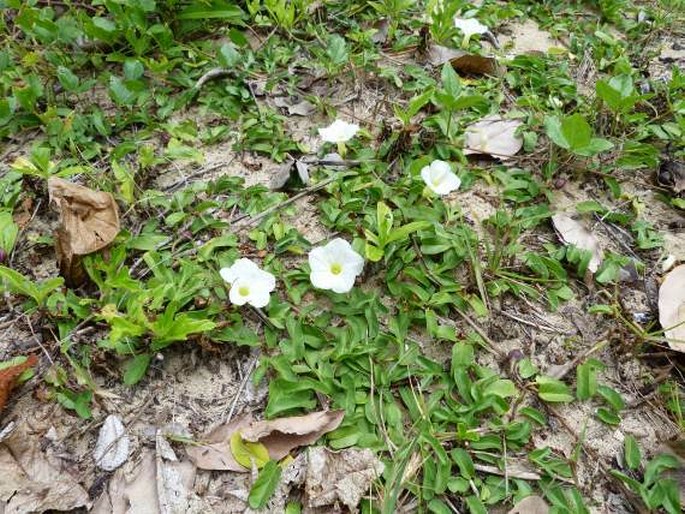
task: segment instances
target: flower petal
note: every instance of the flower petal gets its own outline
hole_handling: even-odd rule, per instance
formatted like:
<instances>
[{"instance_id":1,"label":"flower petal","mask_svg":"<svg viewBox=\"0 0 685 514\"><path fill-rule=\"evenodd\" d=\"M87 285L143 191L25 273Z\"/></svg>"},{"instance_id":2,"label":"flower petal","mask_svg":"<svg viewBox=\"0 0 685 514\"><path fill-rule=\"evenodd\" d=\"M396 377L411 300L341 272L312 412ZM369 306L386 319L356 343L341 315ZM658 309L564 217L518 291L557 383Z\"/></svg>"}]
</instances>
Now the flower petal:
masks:
<instances>
[{"instance_id":1,"label":"flower petal","mask_svg":"<svg viewBox=\"0 0 685 514\"><path fill-rule=\"evenodd\" d=\"M258 287L254 289L249 297L248 302L253 306L257 308L262 308L268 305L270 298L270 291L262 287Z\"/></svg>"},{"instance_id":2,"label":"flower petal","mask_svg":"<svg viewBox=\"0 0 685 514\"><path fill-rule=\"evenodd\" d=\"M330 284L330 288L333 292L338 293L346 293L350 291L354 285L356 278L356 274L349 272L344 272L334 277Z\"/></svg>"},{"instance_id":3,"label":"flower petal","mask_svg":"<svg viewBox=\"0 0 685 514\"><path fill-rule=\"evenodd\" d=\"M330 289L330 285L334 276L330 272L320 271L312 271L310 274L310 280L312 284L315 288L322 289Z\"/></svg>"},{"instance_id":4,"label":"flower petal","mask_svg":"<svg viewBox=\"0 0 685 514\"><path fill-rule=\"evenodd\" d=\"M221 268L220 273L221 277L228 283L232 283L241 276L261 271L257 264L246 258L240 258L233 263L229 268Z\"/></svg>"},{"instance_id":5,"label":"flower petal","mask_svg":"<svg viewBox=\"0 0 685 514\"><path fill-rule=\"evenodd\" d=\"M330 268L331 261L330 260L330 256L325 247L318 247L313 249L309 252L308 259L309 265L312 272L319 271L323 272L324 271L328 272Z\"/></svg>"},{"instance_id":6,"label":"flower petal","mask_svg":"<svg viewBox=\"0 0 685 514\"><path fill-rule=\"evenodd\" d=\"M229 293L229 299L232 304L240 306L246 304L250 296L251 295L241 295L239 291L241 286L241 282L236 282L231 286Z\"/></svg>"},{"instance_id":7,"label":"flower petal","mask_svg":"<svg viewBox=\"0 0 685 514\"><path fill-rule=\"evenodd\" d=\"M430 165L430 169L434 176L441 176L448 173L452 173L451 167L449 163L441 160L434 160Z\"/></svg>"}]
</instances>

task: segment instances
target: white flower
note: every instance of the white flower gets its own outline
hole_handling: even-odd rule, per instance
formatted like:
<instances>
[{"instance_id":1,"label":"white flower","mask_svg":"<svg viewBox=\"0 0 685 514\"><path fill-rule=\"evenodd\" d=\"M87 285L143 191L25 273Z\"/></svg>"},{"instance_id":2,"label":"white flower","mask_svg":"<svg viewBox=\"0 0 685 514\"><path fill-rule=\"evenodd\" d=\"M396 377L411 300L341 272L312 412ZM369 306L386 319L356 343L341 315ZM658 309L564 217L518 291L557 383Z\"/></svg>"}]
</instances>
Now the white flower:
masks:
<instances>
[{"instance_id":1,"label":"white flower","mask_svg":"<svg viewBox=\"0 0 685 514\"><path fill-rule=\"evenodd\" d=\"M351 290L358 275L362 272L364 261L362 257L352 249L351 245L346 240L337 237L324 246L312 249L309 254L308 259L311 270L310 279L315 288L331 290L337 293L345 293Z\"/></svg>"},{"instance_id":2,"label":"white flower","mask_svg":"<svg viewBox=\"0 0 685 514\"><path fill-rule=\"evenodd\" d=\"M351 123L348 123L342 120L335 120L332 124L327 127L318 129L319 135L325 142L336 143L345 143L354 137L359 130L359 125Z\"/></svg>"},{"instance_id":3,"label":"white flower","mask_svg":"<svg viewBox=\"0 0 685 514\"><path fill-rule=\"evenodd\" d=\"M270 292L275 289L275 279L274 275L259 268L255 263L250 260L245 258L240 258L231 267L220 269L220 274L223 279L231 285L229 293L229 300L234 304L239 306L248 303L257 308L265 307L269 303L270 297Z\"/></svg>"},{"instance_id":4,"label":"white flower","mask_svg":"<svg viewBox=\"0 0 685 514\"><path fill-rule=\"evenodd\" d=\"M460 178L452 172L450 166L447 162L439 160L435 160L428 166L421 169L421 176L428 187L435 193L439 195L446 195L459 188L461 184Z\"/></svg>"},{"instance_id":5,"label":"white flower","mask_svg":"<svg viewBox=\"0 0 685 514\"><path fill-rule=\"evenodd\" d=\"M454 17L454 23L455 27L460 30L463 34L466 41L473 35L478 34L483 34L489 31L488 27L484 25L474 18L462 18Z\"/></svg>"}]
</instances>

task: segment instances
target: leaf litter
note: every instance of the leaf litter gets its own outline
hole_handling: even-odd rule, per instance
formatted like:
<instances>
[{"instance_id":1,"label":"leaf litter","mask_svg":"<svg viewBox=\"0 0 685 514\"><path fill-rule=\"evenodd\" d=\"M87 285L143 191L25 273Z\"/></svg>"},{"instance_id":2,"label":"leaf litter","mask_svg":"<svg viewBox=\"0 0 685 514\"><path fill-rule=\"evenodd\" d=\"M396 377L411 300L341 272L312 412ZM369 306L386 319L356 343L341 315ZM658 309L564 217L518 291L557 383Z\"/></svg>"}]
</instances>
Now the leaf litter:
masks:
<instances>
[{"instance_id":1,"label":"leaf litter","mask_svg":"<svg viewBox=\"0 0 685 514\"><path fill-rule=\"evenodd\" d=\"M258 444L263 447L271 459L280 460L297 447L313 444L323 435L337 428L343 420L344 411L321 411L301 416L296 416L264 421L254 421L251 416L247 415L215 428L198 444L187 445L186 451L197 467L201 469L246 472L250 471L249 456L246 460L239 452L253 453L253 457L259 458L260 447L245 448L239 445L238 439L245 443Z\"/></svg>"},{"instance_id":2,"label":"leaf litter","mask_svg":"<svg viewBox=\"0 0 685 514\"><path fill-rule=\"evenodd\" d=\"M591 252L591 258L588 265L588 269L592 274L598 271L603 259L603 252L598 238L581 223L564 213L558 213L552 216L552 220L554 227L558 233L560 238L564 244L576 246L577 248Z\"/></svg>"},{"instance_id":3,"label":"leaf litter","mask_svg":"<svg viewBox=\"0 0 685 514\"><path fill-rule=\"evenodd\" d=\"M503 68L499 65L494 57L468 53L462 50L458 50L431 43L427 53L427 59L430 64L435 67L439 67L448 62L450 63L456 72L465 75L487 75L496 76L502 74Z\"/></svg>"},{"instance_id":4,"label":"leaf litter","mask_svg":"<svg viewBox=\"0 0 685 514\"><path fill-rule=\"evenodd\" d=\"M156 430L155 449L145 449L138 463L129 475L121 468L115 472L106 489L98 499L92 510L96 514L183 514L187 513L198 514L208 511L207 506L193 491L196 471L195 466L189 461L180 461L160 430Z\"/></svg>"},{"instance_id":5,"label":"leaf litter","mask_svg":"<svg viewBox=\"0 0 685 514\"><path fill-rule=\"evenodd\" d=\"M28 512L69 511L89 504L88 494L78 482L61 464L43 453L40 440L32 435L24 422L9 430L9 434L5 433L0 443L0 512L7 514L23 514Z\"/></svg>"},{"instance_id":6,"label":"leaf litter","mask_svg":"<svg viewBox=\"0 0 685 514\"><path fill-rule=\"evenodd\" d=\"M20 357L4 363L0 363L0 413L8 400L10 394L20 381L23 375L34 366L37 364L38 360L34 354L27 357Z\"/></svg>"},{"instance_id":7,"label":"leaf litter","mask_svg":"<svg viewBox=\"0 0 685 514\"><path fill-rule=\"evenodd\" d=\"M664 334L670 347L675 350L681 352L685 352L685 265L680 265L670 271L665 277L659 289L658 304L660 324L664 330Z\"/></svg>"},{"instance_id":8,"label":"leaf litter","mask_svg":"<svg viewBox=\"0 0 685 514\"><path fill-rule=\"evenodd\" d=\"M112 242L120 230L119 211L113 196L109 193L95 191L91 189L54 177L48 180L48 188L50 200L56 207L60 216L60 224L56 231L55 240L55 248L61 273L67 284L80 285L86 280L85 273L80 263L80 257L101 250Z\"/></svg>"},{"instance_id":9,"label":"leaf litter","mask_svg":"<svg viewBox=\"0 0 685 514\"><path fill-rule=\"evenodd\" d=\"M464 155L477 154L486 154L501 160L506 160L519 152L523 145L523 139L515 133L522 124L521 120L505 119L499 115L490 115L466 127Z\"/></svg>"},{"instance_id":10,"label":"leaf litter","mask_svg":"<svg viewBox=\"0 0 685 514\"><path fill-rule=\"evenodd\" d=\"M101 428L95 448L93 452L93 456L97 466L106 471L112 471L116 469L120 466L127 460L129 455L130 441L120 417L111 413L105 420Z\"/></svg>"}]
</instances>

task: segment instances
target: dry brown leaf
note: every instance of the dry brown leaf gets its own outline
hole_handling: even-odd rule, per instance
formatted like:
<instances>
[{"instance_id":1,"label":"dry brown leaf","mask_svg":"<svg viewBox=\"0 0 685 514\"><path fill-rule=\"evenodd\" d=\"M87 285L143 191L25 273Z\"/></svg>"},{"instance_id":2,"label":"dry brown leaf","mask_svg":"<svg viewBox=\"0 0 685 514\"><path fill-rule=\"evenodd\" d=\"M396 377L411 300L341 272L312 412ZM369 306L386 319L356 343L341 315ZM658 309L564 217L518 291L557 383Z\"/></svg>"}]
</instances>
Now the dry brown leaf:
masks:
<instances>
[{"instance_id":1,"label":"dry brown leaf","mask_svg":"<svg viewBox=\"0 0 685 514\"><path fill-rule=\"evenodd\" d=\"M88 504L88 494L61 465L51 463L40 448L40 440L29 436L23 426L17 426L12 433L5 437L0 445L0 512L7 514L17 514L31 512L43 512L51 510L62 511L71 511Z\"/></svg>"},{"instance_id":2,"label":"dry brown leaf","mask_svg":"<svg viewBox=\"0 0 685 514\"><path fill-rule=\"evenodd\" d=\"M175 454L162 435L158 431L156 450L145 450L141 460L128 478L123 469L119 469L110 480L108 489L103 492L92 511L95 514L179 514L207 512L207 508L193 492L193 486L195 478L195 467L189 461L179 462Z\"/></svg>"},{"instance_id":3,"label":"dry brown leaf","mask_svg":"<svg viewBox=\"0 0 685 514\"><path fill-rule=\"evenodd\" d=\"M549 506L547 504L541 497L533 495L525 498L518 502L507 514L548 514L549 510Z\"/></svg>"},{"instance_id":4,"label":"dry brown leaf","mask_svg":"<svg viewBox=\"0 0 685 514\"><path fill-rule=\"evenodd\" d=\"M250 471L234 460L230 445L230 440L233 433L239 431L243 440L251 442L258 442L264 445L268 451L271 459L279 460L287 455L295 448L312 444L318 440L324 434L336 429L340 424L344 416L344 411L321 411L302 416L288 417L265 421L254 421L248 416L235 420L228 424L217 427L205 438L202 444L191 445L187 447L188 455L198 468L211 470Z\"/></svg>"},{"instance_id":5,"label":"dry brown leaf","mask_svg":"<svg viewBox=\"0 0 685 514\"><path fill-rule=\"evenodd\" d=\"M118 209L114 198L110 193L94 191L88 188L57 178L49 178L48 183L50 201L55 204L60 214L60 225L56 232L55 245L61 273L68 285L78 285L84 281L85 275L80 265L80 256L89 254L102 249L112 242L118 233L120 228Z\"/></svg>"},{"instance_id":6,"label":"dry brown leaf","mask_svg":"<svg viewBox=\"0 0 685 514\"><path fill-rule=\"evenodd\" d=\"M22 363L11 366L0 370L0 411L3 409L7 401L12 390L17 385L17 379L27 370L34 366L39 361L35 355L29 355L27 359Z\"/></svg>"},{"instance_id":7,"label":"dry brown leaf","mask_svg":"<svg viewBox=\"0 0 685 514\"><path fill-rule=\"evenodd\" d=\"M323 507L330 509L335 505L341 503L347 507L350 512L357 512L357 506L362 496L368 491L370 484L382 474L384 468L383 464L370 450L346 449L339 452L333 452L322 446L308 449L307 458L307 466L305 482L305 491L306 507L311 509Z\"/></svg>"},{"instance_id":8,"label":"dry brown leaf","mask_svg":"<svg viewBox=\"0 0 685 514\"><path fill-rule=\"evenodd\" d=\"M466 155L473 154L487 154L500 159L504 160L516 154L523 147L523 142L522 138L516 135L516 130L523 123L519 120L511 120L505 119L498 115L490 115L468 126L465 132L465 148L463 153Z\"/></svg>"},{"instance_id":9,"label":"dry brown leaf","mask_svg":"<svg viewBox=\"0 0 685 514\"><path fill-rule=\"evenodd\" d=\"M658 307L659 311L659 320L661 325L664 330L664 334L670 347L675 350L681 352L685 352L685 265L680 265L667 274L659 289Z\"/></svg>"},{"instance_id":10,"label":"dry brown leaf","mask_svg":"<svg viewBox=\"0 0 685 514\"><path fill-rule=\"evenodd\" d=\"M254 420L248 415L234 420L227 424L221 425L212 430L203 440L202 444L194 444L186 447L186 452L188 456L199 469L245 472L249 470L239 464L235 460L231 451L230 444L231 435L236 431L247 426Z\"/></svg>"},{"instance_id":11,"label":"dry brown leaf","mask_svg":"<svg viewBox=\"0 0 685 514\"><path fill-rule=\"evenodd\" d=\"M432 44L428 50L428 60L431 65L436 66L440 66L449 61L457 73L468 75L499 75L502 71L495 58L474 54L470 54L461 50L457 50L446 47L440 45Z\"/></svg>"},{"instance_id":12,"label":"dry brown leaf","mask_svg":"<svg viewBox=\"0 0 685 514\"><path fill-rule=\"evenodd\" d=\"M300 446L306 446L314 443L323 435L337 428L343 420L344 410L336 411L322 411L300 416L288 417L265 421L256 421L240 431L244 440L252 442L261 442L267 449L272 459L279 460L287 455L293 449Z\"/></svg>"},{"instance_id":13,"label":"dry brown leaf","mask_svg":"<svg viewBox=\"0 0 685 514\"><path fill-rule=\"evenodd\" d=\"M589 251L593 254L587 268L591 273L595 273L599 268L603 259L603 252L599 242L595 235L587 229L579 222L564 213L559 213L552 216L552 220L554 227L557 231L563 243L567 245L573 245L580 249Z\"/></svg>"}]
</instances>

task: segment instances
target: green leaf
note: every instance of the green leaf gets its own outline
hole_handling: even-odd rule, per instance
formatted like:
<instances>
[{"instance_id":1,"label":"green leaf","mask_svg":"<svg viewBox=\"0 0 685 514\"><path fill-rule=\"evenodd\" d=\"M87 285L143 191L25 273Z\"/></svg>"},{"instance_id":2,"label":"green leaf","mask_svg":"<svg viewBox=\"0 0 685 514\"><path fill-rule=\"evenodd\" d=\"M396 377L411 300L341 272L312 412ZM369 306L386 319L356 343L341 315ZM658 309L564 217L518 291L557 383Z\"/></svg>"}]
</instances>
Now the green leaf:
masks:
<instances>
[{"instance_id":1,"label":"green leaf","mask_svg":"<svg viewBox=\"0 0 685 514\"><path fill-rule=\"evenodd\" d=\"M577 367L577 373L576 395L579 400L588 400L597 392L597 367L594 362L589 361L582 364Z\"/></svg>"},{"instance_id":2,"label":"green leaf","mask_svg":"<svg viewBox=\"0 0 685 514\"><path fill-rule=\"evenodd\" d=\"M160 234L142 234L127 241L126 246L128 249L132 249L144 251L150 251L156 249L167 242L170 238L167 236Z\"/></svg>"},{"instance_id":3,"label":"green leaf","mask_svg":"<svg viewBox=\"0 0 685 514\"><path fill-rule=\"evenodd\" d=\"M248 442L243 440L239 431L236 430L231 436L230 441L230 447L232 455L237 463L248 469L252 469L253 462L256 467L260 469L265 466L268 462L274 462L270 460L267 448L262 443Z\"/></svg>"},{"instance_id":4,"label":"green leaf","mask_svg":"<svg viewBox=\"0 0 685 514\"><path fill-rule=\"evenodd\" d=\"M464 449L460 448L454 448L450 453L452 458L459 468L461 476L467 480L475 478L476 473L474 465L470 455Z\"/></svg>"},{"instance_id":5,"label":"green leaf","mask_svg":"<svg viewBox=\"0 0 685 514\"><path fill-rule=\"evenodd\" d=\"M334 34L329 38L328 43L327 54L332 63L337 66L340 66L348 62L349 55L345 39L341 36L337 34Z\"/></svg>"},{"instance_id":6,"label":"green leaf","mask_svg":"<svg viewBox=\"0 0 685 514\"><path fill-rule=\"evenodd\" d=\"M621 419L619 415L615 411L608 409L604 407L599 407L596 412L597 417L603 422L607 424L612 426L616 426L620 424Z\"/></svg>"},{"instance_id":7,"label":"green leaf","mask_svg":"<svg viewBox=\"0 0 685 514\"><path fill-rule=\"evenodd\" d=\"M14 247L19 230L18 226L14 221L11 213L7 211L0 211L0 249L4 250L6 254L10 254L10 253Z\"/></svg>"},{"instance_id":8,"label":"green leaf","mask_svg":"<svg viewBox=\"0 0 685 514\"><path fill-rule=\"evenodd\" d=\"M386 244L403 240L407 238L411 234L415 232L429 228L431 225L431 223L424 221L415 221L417 222L412 222L392 230L389 234L387 239Z\"/></svg>"},{"instance_id":9,"label":"green leaf","mask_svg":"<svg viewBox=\"0 0 685 514\"><path fill-rule=\"evenodd\" d=\"M79 84L79 78L69 69L63 66L58 66L57 71L57 77L60 83L65 90L70 92L76 90Z\"/></svg>"},{"instance_id":10,"label":"green leaf","mask_svg":"<svg viewBox=\"0 0 685 514\"><path fill-rule=\"evenodd\" d=\"M597 389L598 394L616 411L620 411L625 407L625 403L623 399L619 393L613 389L607 386L599 385Z\"/></svg>"},{"instance_id":11,"label":"green leaf","mask_svg":"<svg viewBox=\"0 0 685 514\"><path fill-rule=\"evenodd\" d=\"M557 145L565 149L570 149L570 144L566 138L564 134L562 129L561 120L556 116L546 117L544 124L546 133L549 138Z\"/></svg>"},{"instance_id":12,"label":"green leaf","mask_svg":"<svg viewBox=\"0 0 685 514\"><path fill-rule=\"evenodd\" d=\"M577 113L563 119L561 123L561 131L571 150L576 150L585 147L590 144L592 136L592 129L584 117Z\"/></svg>"},{"instance_id":13,"label":"green leaf","mask_svg":"<svg viewBox=\"0 0 685 514\"><path fill-rule=\"evenodd\" d=\"M519 393L518 392L514 384L511 380L505 379L498 379L486 387L483 392L484 395L492 395L497 396L501 398L505 398L515 396Z\"/></svg>"},{"instance_id":14,"label":"green leaf","mask_svg":"<svg viewBox=\"0 0 685 514\"><path fill-rule=\"evenodd\" d=\"M384 250L378 247L367 241L365 245L365 256L369 261L373 262L377 262L381 260L384 255Z\"/></svg>"},{"instance_id":15,"label":"green leaf","mask_svg":"<svg viewBox=\"0 0 685 514\"><path fill-rule=\"evenodd\" d=\"M221 65L227 68L231 68L235 67L240 60L240 55L233 44L225 43L221 47L218 56Z\"/></svg>"},{"instance_id":16,"label":"green leaf","mask_svg":"<svg viewBox=\"0 0 685 514\"><path fill-rule=\"evenodd\" d=\"M126 385L132 385L140 381L145 374L149 366L152 357L148 354L141 354L135 356L128 361L125 366L125 370L123 380Z\"/></svg>"},{"instance_id":17,"label":"green leaf","mask_svg":"<svg viewBox=\"0 0 685 514\"><path fill-rule=\"evenodd\" d=\"M639 468L641 460L641 454L638 443L635 438L631 435L626 435L624 441L624 456L625 462L628 467L633 470L637 470Z\"/></svg>"},{"instance_id":18,"label":"green leaf","mask_svg":"<svg viewBox=\"0 0 685 514\"><path fill-rule=\"evenodd\" d=\"M598 138L593 138L592 128L585 119L577 113L561 120L556 116L547 117L544 123L547 135L554 143L561 147L579 155L591 156L614 147L612 143L606 140Z\"/></svg>"},{"instance_id":19,"label":"green leaf","mask_svg":"<svg viewBox=\"0 0 685 514\"><path fill-rule=\"evenodd\" d=\"M431 513L438 514L452 514L452 510L442 501L437 498L433 498L428 504L428 508Z\"/></svg>"},{"instance_id":20,"label":"green leaf","mask_svg":"<svg viewBox=\"0 0 685 514\"><path fill-rule=\"evenodd\" d=\"M126 59L124 63L123 69L126 80L136 80L142 77L144 73L144 68L142 63L137 59Z\"/></svg>"},{"instance_id":21,"label":"green leaf","mask_svg":"<svg viewBox=\"0 0 685 514\"><path fill-rule=\"evenodd\" d=\"M527 407L520 408L519 412L521 415L526 417L530 419L536 423L541 426L544 426L548 423L543 413L536 409L532 407Z\"/></svg>"},{"instance_id":22,"label":"green leaf","mask_svg":"<svg viewBox=\"0 0 685 514\"><path fill-rule=\"evenodd\" d=\"M124 81L120 78L115 76L111 76L109 82L109 89L110 95L114 101L116 103L120 105L131 105L135 102L138 95L136 92L128 88Z\"/></svg>"},{"instance_id":23,"label":"green leaf","mask_svg":"<svg viewBox=\"0 0 685 514\"><path fill-rule=\"evenodd\" d=\"M569 388L565 383L553 378L541 375L536 376L536 382L538 386L538 395L542 400L553 403L564 402L571 402L574 398Z\"/></svg>"},{"instance_id":24,"label":"green leaf","mask_svg":"<svg viewBox=\"0 0 685 514\"><path fill-rule=\"evenodd\" d=\"M644 476L644 484L648 486L656 482L659 478L662 472L669 469L676 469L680 468L680 462L676 456L669 454L660 454L652 459L646 466Z\"/></svg>"},{"instance_id":25,"label":"green leaf","mask_svg":"<svg viewBox=\"0 0 685 514\"><path fill-rule=\"evenodd\" d=\"M277 462L273 460L269 460L261 470L250 491L248 497L248 504L253 509L260 509L264 508L278 486L282 471Z\"/></svg>"},{"instance_id":26,"label":"green leaf","mask_svg":"<svg viewBox=\"0 0 685 514\"><path fill-rule=\"evenodd\" d=\"M242 18L244 14L240 8L232 2L221 0L213 0L210 2L194 2L180 12L176 17L179 20L196 20L215 19L230 20L234 22L239 22Z\"/></svg>"},{"instance_id":27,"label":"green leaf","mask_svg":"<svg viewBox=\"0 0 685 514\"><path fill-rule=\"evenodd\" d=\"M448 61L442 66L441 77L442 86L447 94L451 96L454 100L461 94L461 86L460 79L450 62Z\"/></svg>"}]
</instances>

